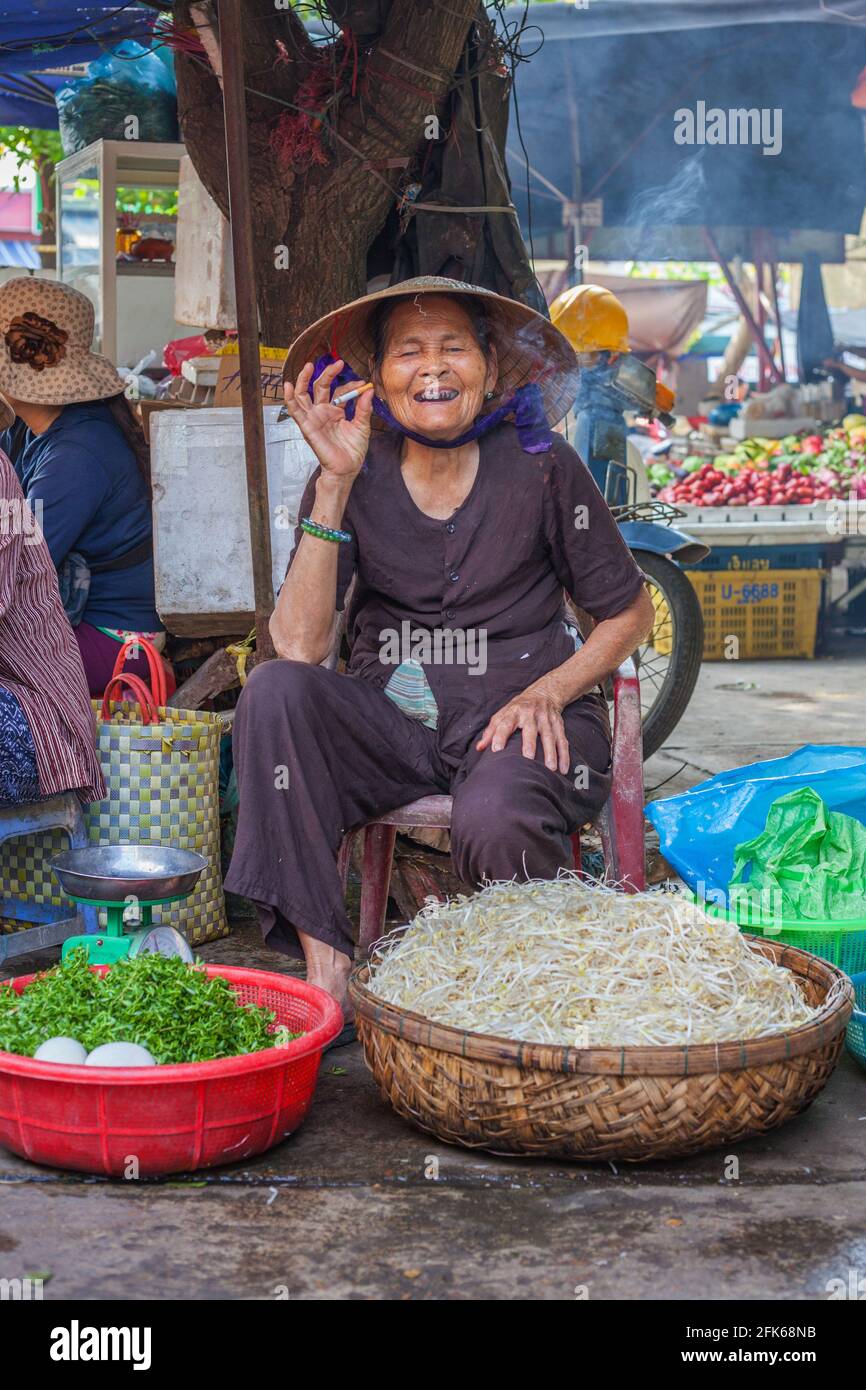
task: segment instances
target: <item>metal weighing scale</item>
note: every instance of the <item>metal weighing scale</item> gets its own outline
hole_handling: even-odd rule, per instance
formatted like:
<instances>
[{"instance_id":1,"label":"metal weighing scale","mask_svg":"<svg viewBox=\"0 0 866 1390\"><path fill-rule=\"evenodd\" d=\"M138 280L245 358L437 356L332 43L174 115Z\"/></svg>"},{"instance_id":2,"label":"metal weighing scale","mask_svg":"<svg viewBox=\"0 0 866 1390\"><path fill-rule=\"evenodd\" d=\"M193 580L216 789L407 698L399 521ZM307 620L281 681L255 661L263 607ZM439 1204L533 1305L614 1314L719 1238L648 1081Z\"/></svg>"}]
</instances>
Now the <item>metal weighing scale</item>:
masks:
<instances>
[{"instance_id":1,"label":"metal weighing scale","mask_svg":"<svg viewBox=\"0 0 866 1390\"><path fill-rule=\"evenodd\" d=\"M75 902L105 910L106 925L97 932L69 937L62 946L62 961L76 948L83 947L91 964L110 965L122 959L144 953L156 953L193 962L193 953L182 934L170 926L152 924L152 908L184 900L194 889L207 862L200 854L163 845L125 844L111 846L91 846L66 850L52 859L52 867L64 891Z\"/></svg>"}]
</instances>

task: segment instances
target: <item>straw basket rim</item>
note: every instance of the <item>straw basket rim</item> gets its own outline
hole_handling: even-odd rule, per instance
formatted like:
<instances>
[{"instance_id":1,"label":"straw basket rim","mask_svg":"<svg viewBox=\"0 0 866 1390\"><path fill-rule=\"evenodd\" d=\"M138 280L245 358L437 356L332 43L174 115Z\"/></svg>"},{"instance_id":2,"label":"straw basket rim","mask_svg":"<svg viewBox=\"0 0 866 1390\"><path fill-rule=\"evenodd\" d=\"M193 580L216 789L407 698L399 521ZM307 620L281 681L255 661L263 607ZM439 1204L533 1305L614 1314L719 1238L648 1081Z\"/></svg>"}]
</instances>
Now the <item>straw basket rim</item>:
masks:
<instances>
[{"instance_id":1,"label":"straw basket rim","mask_svg":"<svg viewBox=\"0 0 866 1390\"><path fill-rule=\"evenodd\" d=\"M458 1029L381 1000L368 986L370 963L366 960L355 967L349 980L349 994L357 1013L373 1026L396 1037L468 1059L512 1065L518 1068L565 1073L681 1077L758 1067L803 1056L830 1043L845 1030L855 1004L854 990L848 976L834 965L802 949L744 934L751 949L807 980L825 986L823 1002L815 1019L789 1032L753 1039L690 1045L656 1045L584 1048L517 1041L503 1037Z\"/></svg>"}]
</instances>

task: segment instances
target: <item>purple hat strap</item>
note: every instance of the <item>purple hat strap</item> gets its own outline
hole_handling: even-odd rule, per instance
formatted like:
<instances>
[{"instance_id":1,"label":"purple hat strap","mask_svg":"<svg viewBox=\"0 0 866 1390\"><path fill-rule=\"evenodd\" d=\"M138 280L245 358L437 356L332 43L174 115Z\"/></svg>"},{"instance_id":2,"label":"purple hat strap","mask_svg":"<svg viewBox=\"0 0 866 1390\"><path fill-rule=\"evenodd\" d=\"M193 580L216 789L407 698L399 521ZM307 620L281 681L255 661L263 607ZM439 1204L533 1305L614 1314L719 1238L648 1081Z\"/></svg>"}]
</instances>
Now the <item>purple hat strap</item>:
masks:
<instances>
[{"instance_id":1,"label":"purple hat strap","mask_svg":"<svg viewBox=\"0 0 866 1390\"><path fill-rule=\"evenodd\" d=\"M518 388L498 408L475 421L470 429L456 439L444 440L432 439L405 427L396 420L386 403L379 396L374 397L373 408L375 413L389 428L425 446L444 449L458 447L480 437L512 414L521 446L526 453L537 453L549 450L552 441L541 391L537 383L528 383ZM331 383L331 394L351 383L362 379L346 363ZM314 383L324 370L335 360L331 354L324 354L316 359L309 389L312 398ZM356 402L351 400L345 407L346 418L353 419Z\"/></svg>"}]
</instances>

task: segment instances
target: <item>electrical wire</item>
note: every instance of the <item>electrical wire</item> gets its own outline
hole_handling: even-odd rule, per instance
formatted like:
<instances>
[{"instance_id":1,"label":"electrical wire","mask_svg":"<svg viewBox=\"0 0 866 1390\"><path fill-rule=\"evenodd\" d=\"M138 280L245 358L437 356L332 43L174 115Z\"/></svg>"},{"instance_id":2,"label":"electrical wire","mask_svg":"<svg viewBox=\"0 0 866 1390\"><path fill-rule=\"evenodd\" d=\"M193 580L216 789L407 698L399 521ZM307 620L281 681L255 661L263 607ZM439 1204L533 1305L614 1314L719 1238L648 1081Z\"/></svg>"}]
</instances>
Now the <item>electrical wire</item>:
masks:
<instances>
[{"instance_id":1,"label":"electrical wire","mask_svg":"<svg viewBox=\"0 0 866 1390\"><path fill-rule=\"evenodd\" d=\"M511 100L515 121L515 127L525 166L527 214L527 237L531 264L535 263L535 258L532 216L532 198L530 184L530 163L521 125L519 101L517 94L516 69L518 62L529 60L521 53L519 42L523 33L536 27L527 24L528 0L524 0L522 22L514 21L515 29L513 34L509 32L511 26L505 22L502 13L504 6L504 0L495 0L493 7L498 13L507 40L502 47L511 64ZM539 30L542 36L538 47L531 56L540 51L544 41L543 32Z\"/></svg>"}]
</instances>

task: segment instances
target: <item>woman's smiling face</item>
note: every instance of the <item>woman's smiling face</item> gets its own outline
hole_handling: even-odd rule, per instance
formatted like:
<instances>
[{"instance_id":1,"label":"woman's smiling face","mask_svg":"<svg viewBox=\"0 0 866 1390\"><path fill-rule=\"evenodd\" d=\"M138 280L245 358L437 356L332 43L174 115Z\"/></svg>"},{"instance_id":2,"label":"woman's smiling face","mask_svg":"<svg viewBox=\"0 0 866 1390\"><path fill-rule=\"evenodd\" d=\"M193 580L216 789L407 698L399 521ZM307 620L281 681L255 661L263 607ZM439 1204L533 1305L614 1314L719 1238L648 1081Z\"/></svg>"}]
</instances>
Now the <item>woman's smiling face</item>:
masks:
<instances>
[{"instance_id":1,"label":"woman's smiling face","mask_svg":"<svg viewBox=\"0 0 866 1390\"><path fill-rule=\"evenodd\" d=\"M386 320L383 358L373 372L378 394L384 398L399 424L435 439L457 438L469 429L481 411L485 393L495 385L497 374L496 354L492 345L486 357L475 335L471 319L461 304L448 295L418 295L410 300L398 301Z\"/></svg>"}]
</instances>

